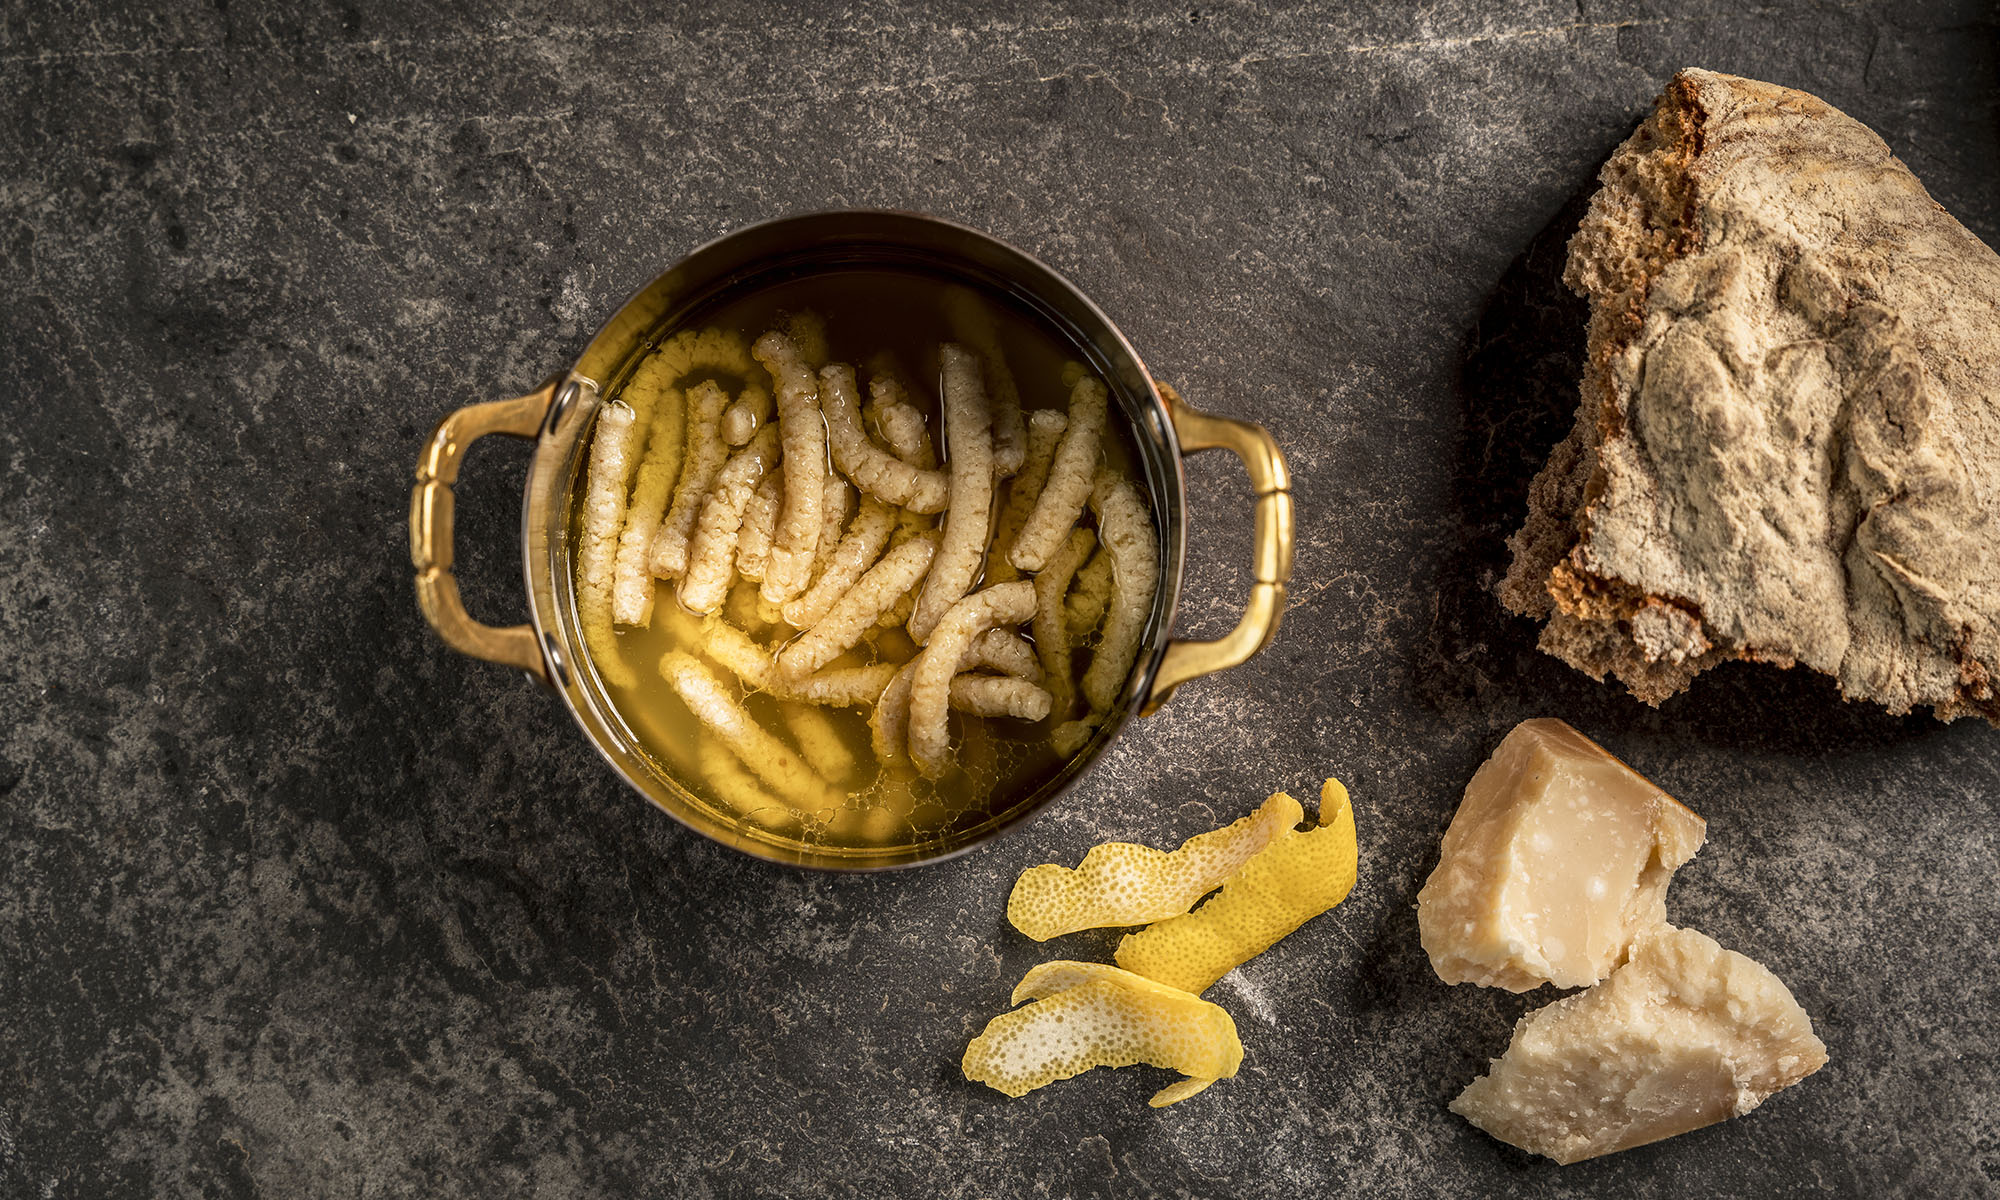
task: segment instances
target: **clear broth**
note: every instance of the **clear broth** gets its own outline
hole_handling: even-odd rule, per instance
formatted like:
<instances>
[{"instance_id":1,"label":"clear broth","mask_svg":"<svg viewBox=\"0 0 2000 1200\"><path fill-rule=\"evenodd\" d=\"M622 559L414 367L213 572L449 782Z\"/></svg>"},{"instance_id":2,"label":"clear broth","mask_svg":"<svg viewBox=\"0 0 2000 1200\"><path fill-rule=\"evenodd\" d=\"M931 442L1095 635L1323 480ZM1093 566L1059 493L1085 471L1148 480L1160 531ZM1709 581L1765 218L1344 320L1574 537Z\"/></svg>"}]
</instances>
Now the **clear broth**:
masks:
<instances>
[{"instance_id":1,"label":"clear broth","mask_svg":"<svg viewBox=\"0 0 2000 1200\"><path fill-rule=\"evenodd\" d=\"M723 819L770 841L861 852L946 841L989 822L1031 798L1067 762L1051 745L1053 727L1075 713L1054 713L1042 722L980 718L953 710L950 715L955 766L939 779L924 780L907 766L882 770L871 744L868 707L814 706L836 747L813 760L846 757L855 765L841 777L825 770L844 804L809 806L772 793L716 745L655 667L664 654L677 649L702 657L701 618L678 605L675 581L659 580L651 624L616 628L617 649L639 679L631 688L599 682L637 747L659 772L685 787ZM660 333L648 348L684 328L722 327L751 341L799 311L816 312L825 322L830 360L861 368L875 354L890 353L914 385L910 401L924 410L934 440L943 448L937 346L952 339L944 297L964 282L909 270L862 268L821 271L724 297ZM1063 368L1084 358L1050 325L988 290L974 289L991 314L1024 410L1068 408ZM741 683L732 672L705 659L762 726L806 751L785 710L794 707ZM906 661L917 649L901 626L875 632L831 666ZM1103 442L1103 462L1143 482L1144 473L1125 418L1114 402ZM761 644L781 646L797 632L781 626L748 630ZM738 625L742 608L734 595L721 614ZM994 512L1005 507L1012 480L995 489ZM740 381L717 376L733 397ZM1092 639L1084 638L1075 649L1086 655ZM579 525L572 513L572 552Z\"/></svg>"}]
</instances>

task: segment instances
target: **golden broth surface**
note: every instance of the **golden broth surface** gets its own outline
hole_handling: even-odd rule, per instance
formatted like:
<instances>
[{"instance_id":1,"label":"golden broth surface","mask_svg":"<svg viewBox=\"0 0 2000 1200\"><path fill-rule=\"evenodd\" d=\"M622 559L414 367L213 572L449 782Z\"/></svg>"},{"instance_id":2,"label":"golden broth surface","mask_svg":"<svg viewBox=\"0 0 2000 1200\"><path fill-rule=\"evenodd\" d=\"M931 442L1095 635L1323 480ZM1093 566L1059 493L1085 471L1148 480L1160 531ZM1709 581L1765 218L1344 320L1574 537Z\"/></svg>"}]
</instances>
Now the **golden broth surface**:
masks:
<instances>
[{"instance_id":1,"label":"golden broth surface","mask_svg":"<svg viewBox=\"0 0 2000 1200\"><path fill-rule=\"evenodd\" d=\"M1053 727L1074 714L1053 713L1043 722L980 718L953 710L950 717L955 765L938 780L921 779L906 763L884 771L872 747L867 707L804 706L746 687L730 670L704 657L704 662L762 726L798 748L832 784L831 794L807 798L777 795L709 736L656 668L663 655L679 650L702 657L702 617L679 606L674 580L658 580L650 625L617 627L616 649L638 678L629 688L603 680L604 691L644 756L724 818L773 840L860 851L941 842L999 817L1026 800L1064 765L1050 742ZM653 344L685 328L721 327L752 341L799 311L815 313L825 321L830 361L854 364L866 382L868 360L887 351L914 385L908 400L923 409L933 438L944 455L937 346L954 338L946 316L946 290L961 284L913 271L858 269L816 273L727 298L660 334ZM1068 408L1063 366L1080 358L1057 332L1000 298L980 292L993 319L1024 410ZM901 626L876 630L831 667L907 662L917 649ZM799 631L746 623L755 586L739 578L720 614L776 653ZM1103 440L1103 463L1143 480L1126 420L1114 400ZM715 377L733 398L744 382L718 373ZM1006 506L1010 480L995 489L994 513ZM1089 639L1078 639L1077 673L1088 659ZM572 512L571 537L576 538L581 512ZM760 369L754 382L770 386Z\"/></svg>"}]
</instances>

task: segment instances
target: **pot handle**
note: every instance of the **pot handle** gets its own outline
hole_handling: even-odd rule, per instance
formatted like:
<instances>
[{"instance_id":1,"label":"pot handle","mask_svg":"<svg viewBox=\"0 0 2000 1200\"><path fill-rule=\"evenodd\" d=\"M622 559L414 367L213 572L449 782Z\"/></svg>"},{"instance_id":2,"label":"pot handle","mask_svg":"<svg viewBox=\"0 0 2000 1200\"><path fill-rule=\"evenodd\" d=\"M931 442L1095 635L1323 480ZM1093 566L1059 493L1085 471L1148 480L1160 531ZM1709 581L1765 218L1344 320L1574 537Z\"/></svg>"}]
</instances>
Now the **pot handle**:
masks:
<instances>
[{"instance_id":1,"label":"pot handle","mask_svg":"<svg viewBox=\"0 0 2000 1200\"><path fill-rule=\"evenodd\" d=\"M410 514L411 552L418 605L426 620L448 646L469 656L518 668L547 684L547 670L536 633L529 624L499 627L478 622L465 610L453 572L453 488L463 456L473 442L491 433L532 439L539 433L555 395L557 381L552 380L534 393L510 399L474 404L451 413L436 426L417 465Z\"/></svg>"},{"instance_id":2,"label":"pot handle","mask_svg":"<svg viewBox=\"0 0 2000 1200\"><path fill-rule=\"evenodd\" d=\"M1173 386L1160 381L1156 386L1166 403L1183 453L1221 448L1233 451L1242 461L1256 494L1254 581L1244 612L1235 629L1217 641L1170 640L1140 715L1151 715L1185 682L1244 663L1268 645L1277 632L1285 607L1286 585L1291 574L1294 534L1289 471L1282 453L1269 433L1260 425L1207 414L1187 405Z\"/></svg>"}]
</instances>

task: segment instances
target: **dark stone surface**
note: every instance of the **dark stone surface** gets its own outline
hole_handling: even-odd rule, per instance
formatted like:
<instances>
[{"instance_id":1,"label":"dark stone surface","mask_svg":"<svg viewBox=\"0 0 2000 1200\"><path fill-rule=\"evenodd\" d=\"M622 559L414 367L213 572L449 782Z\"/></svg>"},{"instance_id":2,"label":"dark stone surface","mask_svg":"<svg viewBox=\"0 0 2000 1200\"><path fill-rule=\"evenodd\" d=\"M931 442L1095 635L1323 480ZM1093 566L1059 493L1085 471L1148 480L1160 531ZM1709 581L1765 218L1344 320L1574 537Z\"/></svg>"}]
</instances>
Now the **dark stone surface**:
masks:
<instances>
[{"instance_id":1,"label":"dark stone surface","mask_svg":"<svg viewBox=\"0 0 2000 1200\"><path fill-rule=\"evenodd\" d=\"M893 6L500 5L472 16L425 0L340 7L56 2L0 13L0 357L8 396L0 487L0 1193L10 1196L1127 1195L1992 1195L2000 1185L1998 734L1849 707L1803 674L1731 666L1655 712L1550 661L1489 596L1532 469L1569 420L1581 311L1554 283L1577 198L1674 68L1697 64L1808 88L1878 129L1943 203L1990 243L2000 234L2000 64L1990 3L1375 3L1318 11L1258 0L1155 12L990 3L927 16ZM1296 595L1281 642L1250 667L1193 687L1131 735L1059 812L970 858L892 877L825 877L762 866L700 842L620 789L551 699L513 675L445 652L416 616L403 546L408 475L424 432L450 407L523 389L568 360L624 294L697 242L752 219L840 204L925 208L990 229L1067 269L1196 402L1267 422L1291 452L1301 516ZM1567 1170L1496 1145L1443 1109L1534 999L1437 984L1418 950L1412 902L1465 778L1506 728L1531 714L1565 716L1705 813L1712 841L1674 886L1672 914L1771 965L1818 1022L1832 1065L1746 1120ZM1108 954L1110 935L1030 945L1001 916L1013 874L1116 835L1169 844L1333 771L1354 788L1365 864L1355 896L1216 989L1248 1046L1242 1076L1177 1109L1147 1110L1157 1071L1100 1072L1013 1102L957 1076L959 1051L1035 961ZM461 568L475 612L519 613L512 532L523 451L482 443L461 490ZM1247 522L1218 518L1196 533L1183 627L1219 631L1246 585ZM1224 511L1247 496L1233 464L1199 460L1192 485Z\"/></svg>"}]
</instances>

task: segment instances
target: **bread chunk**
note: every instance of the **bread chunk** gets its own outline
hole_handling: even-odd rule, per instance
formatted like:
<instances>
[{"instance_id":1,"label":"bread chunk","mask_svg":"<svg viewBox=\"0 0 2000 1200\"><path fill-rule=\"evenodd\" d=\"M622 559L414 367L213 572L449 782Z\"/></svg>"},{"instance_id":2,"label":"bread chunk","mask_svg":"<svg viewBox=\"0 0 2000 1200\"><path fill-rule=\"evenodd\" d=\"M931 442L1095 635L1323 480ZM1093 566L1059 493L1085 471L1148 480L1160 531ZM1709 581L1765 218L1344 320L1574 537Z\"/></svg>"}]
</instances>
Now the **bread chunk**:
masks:
<instances>
[{"instance_id":1,"label":"bread chunk","mask_svg":"<svg viewBox=\"0 0 2000 1200\"><path fill-rule=\"evenodd\" d=\"M1591 302L1587 365L1576 425L1535 481L1500 599L1513 611L1546 620L1540 647L1599 679L1611 675L1656 706L1705 669L1731 658L1809 667L1836 678L1846 699L1873 701L1898 714L1927 705L1943 720L1974 714L2000 725L2000 473L2000 257L1945 212L1875 134L1810 94L1703 70L1683 70L1600 174L1602 185L1570 246L1565 282Z\"/></svg>"}]
</instances>

